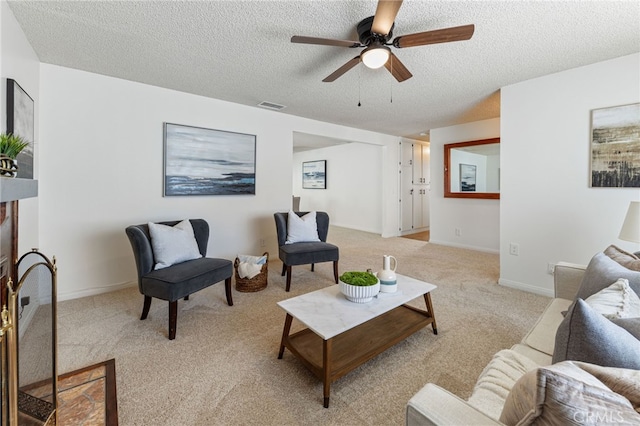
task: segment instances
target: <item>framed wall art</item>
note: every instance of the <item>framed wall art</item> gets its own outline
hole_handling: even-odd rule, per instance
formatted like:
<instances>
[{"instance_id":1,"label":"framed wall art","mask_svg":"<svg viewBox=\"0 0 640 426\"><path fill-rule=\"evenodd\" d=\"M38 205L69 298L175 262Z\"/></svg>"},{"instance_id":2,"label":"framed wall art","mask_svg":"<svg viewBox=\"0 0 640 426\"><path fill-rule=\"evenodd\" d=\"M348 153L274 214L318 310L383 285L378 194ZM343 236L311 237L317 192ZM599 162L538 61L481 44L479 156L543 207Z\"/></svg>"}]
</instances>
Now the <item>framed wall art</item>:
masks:
<instances>
[{"instance_id":1,"label":"framed wall art","mask_svg":"<svg viewBox=\"0 0 640 426\"><path fill-rule=\"evenodd\" d=\"M303 162L302 173L302 187L305 189L326 189L326 160L319 160L317 161Z\"/></svg>"},{"instance_id":2,"label":"framed wall art","mask_svg":"<svg viewBox=\"0 0 640 426\"><path fill-rule=\"evenodd\" d=\"M476 192L476 165L462 164L461 162L460 167L460 192Z\"/></svg>"},{"instance_id":3,"label":"framed wall art","mask_svg":"<svg viewBox=\"0 0 640 426\"><path fill-rule=\"evenodd\" d=\"M34 101L20 85L15 80L7 78L7 119L6 132L20 136L30 144L20 152L17 157L18 167L17 178L33 179L34 173Z\"/></svg>"},{"instance_id":4,"label":"framed wall art","mask_svg":"<svg viewBox=\"0 0 640 426\"><path fill-rule=\"evenodd\" d=\"M591 111L591 172L590 187L640 187L640 103L596 109Z\"/></svg>"},{"instance_id":5,"label":"framed wall art","mask_svg":"<svg viewBox=\"0 0 640 426\"><path fill-rule=\"evenodd\" d=\"M169 123L164 123L164 196L205 195L251 195L255 193L256 136L252 135Z\"/></svg>"}]
</instances>

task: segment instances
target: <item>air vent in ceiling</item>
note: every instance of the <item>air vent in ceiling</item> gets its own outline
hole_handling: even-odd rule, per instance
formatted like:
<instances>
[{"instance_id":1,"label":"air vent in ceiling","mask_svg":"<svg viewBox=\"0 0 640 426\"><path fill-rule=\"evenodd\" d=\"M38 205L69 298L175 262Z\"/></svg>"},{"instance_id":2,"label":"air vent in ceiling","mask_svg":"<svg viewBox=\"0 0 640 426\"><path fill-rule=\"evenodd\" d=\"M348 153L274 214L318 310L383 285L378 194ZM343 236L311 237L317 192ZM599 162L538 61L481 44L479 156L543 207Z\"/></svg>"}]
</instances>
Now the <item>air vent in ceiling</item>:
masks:
<instances>
[{"instance_id":1,"label":"air vent in ceiling","mask_svg":"<svg viewBox=\"0 0 640 426\"><path fill-rule=\"evenodd\" d=\"M259 108L260 107L278 111L283 109L287 107L286 106L270 102L264 101L263 101L258 104Z\"/></svg>"}]
</instances>

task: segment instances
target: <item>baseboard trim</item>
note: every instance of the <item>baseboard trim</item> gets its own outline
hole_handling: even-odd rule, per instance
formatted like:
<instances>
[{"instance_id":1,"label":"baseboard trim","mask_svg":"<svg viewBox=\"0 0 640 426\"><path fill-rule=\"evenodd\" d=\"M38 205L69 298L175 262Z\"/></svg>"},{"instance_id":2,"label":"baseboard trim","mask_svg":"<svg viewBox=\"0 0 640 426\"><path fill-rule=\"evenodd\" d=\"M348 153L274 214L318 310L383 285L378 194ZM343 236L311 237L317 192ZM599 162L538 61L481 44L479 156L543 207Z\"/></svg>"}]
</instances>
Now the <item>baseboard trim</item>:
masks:
<instances>
[{"instance_id":1,"label":"baseboard trim","mask_svg":"<svg viewBox=\"0 0 640 426\"><path fill-rule=\"evenodd\" d=\"M499 254L500 253L499 249L492 249L484 247L480 247L469 245L452 243L448 241L443 241L433 240L432 237L428 243L434 244L453 247L467 249L484 252L495 254Z\"/></svg>"},{"instance_id":2,"label":"baseboard trim","mask_svg":"<svg viewBox=\"0 0 640 426\"><path fill-rule=\"evenodd\" d=\"M75 299L102 294L137 286L137 282L126 282L122 283L103 287L95 288L85 289L78 291L63 293L58 293L57 301L62 301Z\"/></svg>"},{"instance_id":3,"label":"baseboard trim","mask_svg":"<svg viewBox=\"0 0 640 426\"><path fill-rule=\"evenodd\" d=\"M546 289L535 286L501 278L498 280L498 284L502 286L516 289L544 296L550 297L554 297L554 293L552 289Z\"/></svg>"}]
</instances>

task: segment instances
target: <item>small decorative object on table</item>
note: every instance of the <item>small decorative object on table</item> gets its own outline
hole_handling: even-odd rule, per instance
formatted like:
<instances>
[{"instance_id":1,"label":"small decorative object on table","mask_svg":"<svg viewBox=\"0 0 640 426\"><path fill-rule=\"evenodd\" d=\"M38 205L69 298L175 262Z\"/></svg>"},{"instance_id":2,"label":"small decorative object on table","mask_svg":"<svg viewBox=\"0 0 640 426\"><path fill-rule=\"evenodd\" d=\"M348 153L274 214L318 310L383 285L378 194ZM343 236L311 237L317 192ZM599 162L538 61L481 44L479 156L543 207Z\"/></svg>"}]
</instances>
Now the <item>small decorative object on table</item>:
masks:
<instances>
[{"instance_id":1,"label":"small decorative object on table","mask_svg":"<svg viewBox=\"0 0 640 426\"><path fill-rule=\"evenodd\" d=\"M267 287L268 275L268 260L269 254L266 252L260 257L239 255L234 262L234 266L236 286L236 290L242 292L255 292L260 291Z\"/></svg>"},{"instance_id":2,"label":"small decorative object on table","mask_svg":"<svg viewBox=\"0 0 640 426\"><path fill-rule=\"evenodd\" d=\"M380 281L376 276L369 272L352 271L343 273L339 278L339 288L342 294L350 301L357 303L366 303L372 300L380 291Z\"/></svg>"},{"instance_id":3,"label":"small decorative object on table","mask_svg":"<svg viewBox=\"0 0 640 426\"><path fill-rule=\"evenodd\" d=\"M18 167L16 157L21 151L29 145L29 142L18 135L3 133L0 136L0 175L7 177L16 177L18 171Z\"/></svg>"},{"instance_id":4,"label":"small decorative object on table","mask_svg":"<svg viewBox=\"0 0 640 426\"><path fill-rule=\"evenodd\" d=\"M376 275L380 281L380 292L387 293L394 293L397 289L397 278L395 273L397 266L397 259L393 256L387 255L383 255L383 267ZM391 260L393 260L393 268L391 268Z\"/></svg>"}]
</instances>

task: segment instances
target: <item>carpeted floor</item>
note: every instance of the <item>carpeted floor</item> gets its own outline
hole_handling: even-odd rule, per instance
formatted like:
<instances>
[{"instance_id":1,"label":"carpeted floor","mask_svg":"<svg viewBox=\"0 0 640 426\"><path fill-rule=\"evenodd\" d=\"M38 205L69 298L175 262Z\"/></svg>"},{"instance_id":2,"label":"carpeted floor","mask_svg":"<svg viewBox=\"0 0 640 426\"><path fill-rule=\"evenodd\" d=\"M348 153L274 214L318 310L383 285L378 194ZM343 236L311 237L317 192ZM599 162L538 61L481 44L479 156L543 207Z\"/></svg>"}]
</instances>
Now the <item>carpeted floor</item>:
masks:
<instances>
[{"instance_id":1,"label":"carpeted floor","mask_svg":"<svg viewBox=\"0 0 640 426\"><path fill-rule=\"evenodd\" d=\"M330 409L322 407L322 384L288 351L280 361L277 356L285 315L275 302L333 284L331 263L318 264L313 274L308 267L294 267L291 293L284 292L284 277L280 277L281 263L276 259L270 263L269 284L265 290L255 293L233 292L234 306L226 306L223 284L217 284L191 296L190 301L179 301L177 335L174 341L167 340L168 303L154 300L147 320L139 321L143 298L135 288L60 303L58 309L59 371L69 371L115 357L118 368L117 383L119 424L125 425L400 425L404 423L405 404L425 383L434 382L464 398L468 397L479 373L495 352L518 342L542 312L549 298L498 286L499 260L497 255L435 245L406 238L382 238L376 235L332 226L328 240L340 247L340 270L381 269L383 253L394 255L398 260L398 272L438 285L432 296L439 334L435 335L427 327L332 384ZM301 328L294 320L293 330Z\"/></svg>"}]
</instances>

